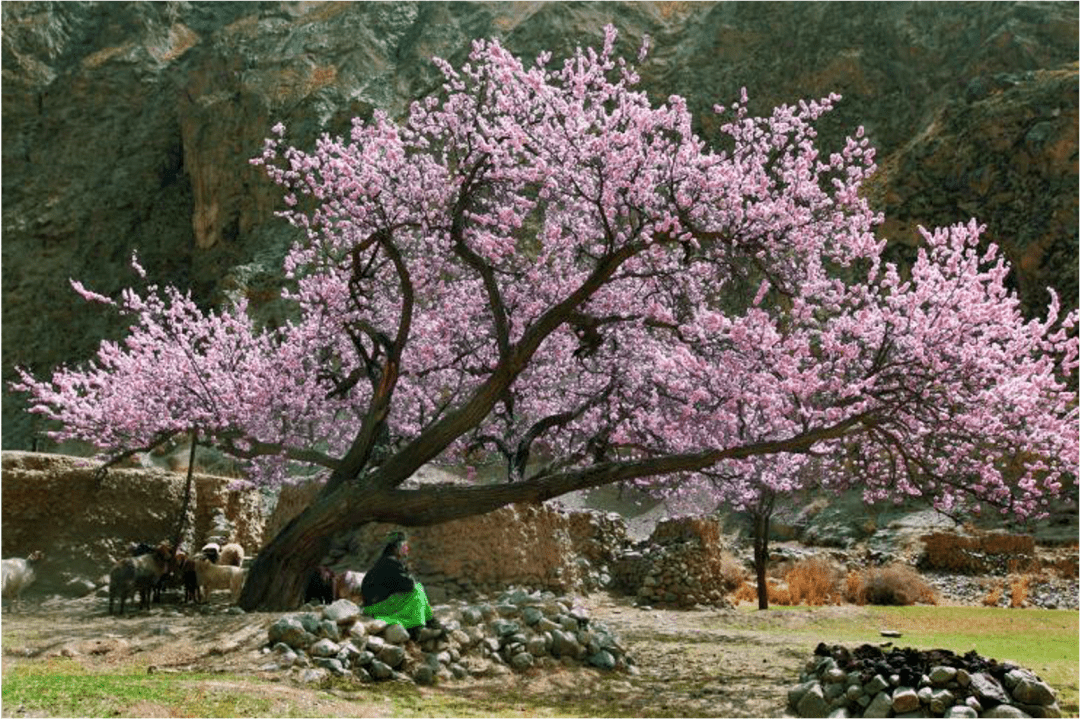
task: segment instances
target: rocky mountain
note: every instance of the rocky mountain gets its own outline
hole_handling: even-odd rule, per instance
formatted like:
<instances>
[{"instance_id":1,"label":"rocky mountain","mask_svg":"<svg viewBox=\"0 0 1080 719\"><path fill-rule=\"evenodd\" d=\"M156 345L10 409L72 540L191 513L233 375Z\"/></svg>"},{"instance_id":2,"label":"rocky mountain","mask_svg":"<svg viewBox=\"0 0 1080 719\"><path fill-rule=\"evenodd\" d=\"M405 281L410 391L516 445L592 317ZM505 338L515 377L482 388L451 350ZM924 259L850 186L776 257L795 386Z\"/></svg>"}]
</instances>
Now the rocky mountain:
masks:
<instances>
[{"instance_id":1,"label":"rocky mountain","mask_svg":"<svg viewBox=\"0 0 1080 719\"><path fill-rule=\"evenodd\" d=\"M869 192L889 219L881 231L899 258L911 253L917 224L947 224L978 216L1015 265L1015 283L1032 313L1045 306L1049 284L1075 307L1077 290L1077 4L1014 1L972 3L446 2L215 2L95 3L7 2L2 5L2 204L3 448L47 447L38 422L6 388L16 364L41 372L91 356L101 336L118 336L119 321L83 303L67 284L72 277L107 295L133 282L127 260L135 248L152 281L187 287L208 306L238 292L263 305L275 296L278 263L292 230L273 214L280 200L275 187L248 164L274 123L284 121L294 144L310 145L321 132L340 133L377 107L399 115L411 100L437 88L432 55L460 62L475 37L497 37L523 57L548 48L557 56L600 40L606 22L619 27L623 51L632 57L647 33L654 51L642 68L643 85L658 101L674 93L687 97L706 139L717 130L708 108L732 101L745 86L755 111L839 91L845 100L822 125L822 141L833 146L861 123L878 149L881 169Z\"/></svg>"}]
</instances>

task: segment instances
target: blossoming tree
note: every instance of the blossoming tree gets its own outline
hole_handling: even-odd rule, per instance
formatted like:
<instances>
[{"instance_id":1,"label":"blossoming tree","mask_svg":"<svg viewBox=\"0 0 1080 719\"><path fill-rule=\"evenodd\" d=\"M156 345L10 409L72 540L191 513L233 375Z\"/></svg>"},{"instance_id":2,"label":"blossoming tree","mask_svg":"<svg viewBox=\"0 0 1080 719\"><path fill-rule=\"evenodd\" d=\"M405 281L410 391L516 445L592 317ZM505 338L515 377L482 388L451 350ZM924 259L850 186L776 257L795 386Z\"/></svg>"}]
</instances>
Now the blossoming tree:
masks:
<instances>
[{"instance_id":1,"label":"blossoming tree","mask_svg":"<svg viewBox=\"0 0 1080 719\"><path fill-rule=\"evenodd\" d=\"M94 363L38 380L24 372L17 388L30 393L34 410L60 422L56 437L87 439L114 455L196 428L203 440L249 463L252 481L281 483L294 465L318 466L328 477L320 496L259 552L239 602L247 609L291 608L334 533L373 520L420 526L619 481L637 481L662 491L723 475L747 478L717 485L734 504L754 502L768 476L771 491L785 492L783 465L814 454L828 486L861 486L868 499L921 494L947 509L975 499L1022 516L1038 513L1077 469L1077 409L1063 379L1077 369L1076 315L1059 318L1056 298L1045 321L1026 321L1002 283L1009 268L980 244L976 222L928 232L910 276L879 260L883 245L871 232L879 219L858 192L875 163L861 129L832 155L817 149L813 124L838 98L781 107L765 118L748 114L745 97L721 113L726 144L712 149L694 134L684 99L673 96L657 108L637 89L634 65L614 55L615 30L608 27L602 48L581 50L556 68L546 53L528 67L494 41L478 41L461 68L437 61L446 79L439 93L416 102L400 123L378 113L370 123L355 123L349 139L324 137L311 152L286 146L280 125L256 162L284 189L285 216L300 232L283 265L294 319L278 328L258 327L242 304L205 313L176 288L128 290L118 300L75 289L131 315L133 323L123 343L104 342ZM401 486L424 463L456 460L479 448L506 456L506 481L466 486ZM763 461L775 471L742 471Z\"/></svg>"}]
</instances>

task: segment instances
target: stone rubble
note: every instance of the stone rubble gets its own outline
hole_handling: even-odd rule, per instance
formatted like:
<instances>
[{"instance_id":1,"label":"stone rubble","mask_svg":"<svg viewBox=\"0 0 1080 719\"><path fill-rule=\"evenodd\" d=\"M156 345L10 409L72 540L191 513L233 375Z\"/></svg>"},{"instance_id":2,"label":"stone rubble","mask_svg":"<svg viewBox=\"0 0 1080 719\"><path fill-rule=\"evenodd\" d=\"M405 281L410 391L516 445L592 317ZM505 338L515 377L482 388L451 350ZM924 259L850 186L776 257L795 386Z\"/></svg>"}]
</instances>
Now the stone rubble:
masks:
<instances>
[{"instance_id":1,"label":"stone rubble","mask_svg":"<svg viewBox=\"0 0 1080 719\"><path fill-rule=\"evenodd\" d=\"M351 676L363 682L397 680L423 685L469 677L501 676L516 671L559 666L583 666L636 673L634 662L608 627L591 619L587 610L550 592L532 592L511 588L492 602L435 606L435 614L440 626L419 628L414 638L401 626L364 616L358 606L345 598L326 606L307 606L299 612L283 616L270 625L264 653L269 661L261 669L269 671L288 671L301 683L316 683L333 676Z\"/></svg>"},{"instance_id":2,"label":"stone rubble","mask_svg":"<svg viewBox=\"0 0 1080 719\"><path fill-rule=\"evenodd\" d=\"M982 658L973 651L961 656L947 650L922 651L909 648L893 648L887 652L877 646L863 645L853 650L840 645L830 647L820 643L800 677L800 683L788 690L788 708L801 717L1012 717L1061 717L1054 691L1033 672L1010 663Z\"/></svg>"},{"instance_id":3,"label":"stone rubble","mask_svg":"<svg viewBox=\"0 0 1080 719\"><path fill-rule=\"evenodd\" d=\"M940 572L924 572L920 575L938 591L947 602L971 605L981 605L995 582L999 584L1005 583L1005 590L1001 594L997 606L1006 607L1010 605L1009 587L1004 577L996 577L992 578ZM1062 609L1075 610L1080 608L1080 582L1076 579L1053 577L1040 579L1031 583L1026 600L1026 606L1043 609Z\"/></svg>"}]
</instances>

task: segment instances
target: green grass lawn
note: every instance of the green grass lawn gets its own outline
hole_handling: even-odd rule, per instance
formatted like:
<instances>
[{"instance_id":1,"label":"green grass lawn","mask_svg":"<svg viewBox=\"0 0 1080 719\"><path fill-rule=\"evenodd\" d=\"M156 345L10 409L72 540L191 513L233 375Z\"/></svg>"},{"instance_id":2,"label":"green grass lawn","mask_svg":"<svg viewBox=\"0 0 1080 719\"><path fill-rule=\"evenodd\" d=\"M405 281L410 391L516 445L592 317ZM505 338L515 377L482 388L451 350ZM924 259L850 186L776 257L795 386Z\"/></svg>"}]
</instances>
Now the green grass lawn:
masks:
<instances>
[{"instance_id":1,"label":"green grass lawn","mask_svg":"<svg viewBox=\"0 0 1080 719\"><path fill-rule=\"evenodd\" d=\"M5 717L12 715L21 707L27 714L42 713L53 716L94 716L98 717L137 716L139 708L151 705L167 707L178 716L226 717L235 716L267 716L271 706L269 701L255 692L216 691L198 686L210 675L190 674L135 674L131 673L91 674L73 661L54 658L43 662L22 664L6 674L3 679L2 696ZM232 677L236 681L248 681L243 677Z\"/></svg>"}]
</instances>

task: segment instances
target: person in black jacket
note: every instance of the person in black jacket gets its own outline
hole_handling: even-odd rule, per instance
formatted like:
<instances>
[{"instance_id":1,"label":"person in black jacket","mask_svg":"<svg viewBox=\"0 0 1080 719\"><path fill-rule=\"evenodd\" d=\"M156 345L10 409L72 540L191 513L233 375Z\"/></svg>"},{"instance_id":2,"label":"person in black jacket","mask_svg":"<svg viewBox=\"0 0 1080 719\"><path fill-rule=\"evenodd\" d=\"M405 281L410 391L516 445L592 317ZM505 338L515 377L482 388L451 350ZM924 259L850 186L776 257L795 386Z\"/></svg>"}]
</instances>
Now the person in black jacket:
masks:
<instances>
[{"instance_id":1,"label":"person in black jacket","mask_svg":"<svg viewBox=\"0 0 1080 719\"><path fill-rule=\"evenodd\" d=\"M424 626L439 627L421 584L411 576L406 565L409 548L407 539L403 532L395 532L388 536L388 542L378 559L364 577L361 583L361 593L365 614L385 621L389 624L397 623L411 630Z\"/></svg>"},{"instance_id":2,"label":"person in black jacket","mask_svg":"<svg viewBox=\"0 0 1080 719\"><path fill-rule=\"evenodd\" d=\"M389 540L378 559L369 571L365 574L361 584L361 593L364 605L368 607L379 603L394 594L412 592L415 582L409 573L406 564L409 548L407 540L403 532L395 532L388 536Z\"/></svg>"}]
</instances>

